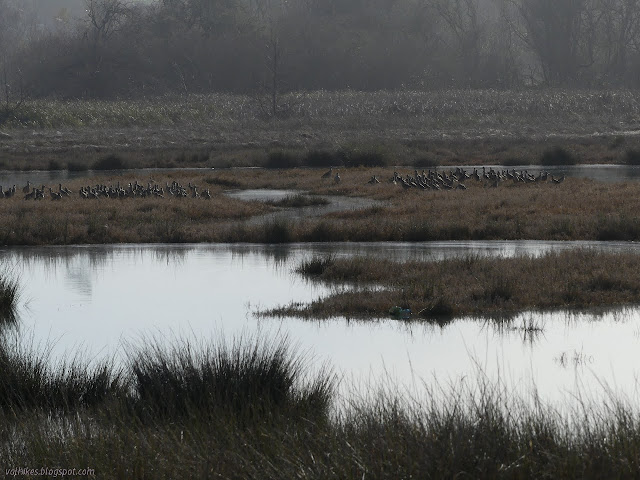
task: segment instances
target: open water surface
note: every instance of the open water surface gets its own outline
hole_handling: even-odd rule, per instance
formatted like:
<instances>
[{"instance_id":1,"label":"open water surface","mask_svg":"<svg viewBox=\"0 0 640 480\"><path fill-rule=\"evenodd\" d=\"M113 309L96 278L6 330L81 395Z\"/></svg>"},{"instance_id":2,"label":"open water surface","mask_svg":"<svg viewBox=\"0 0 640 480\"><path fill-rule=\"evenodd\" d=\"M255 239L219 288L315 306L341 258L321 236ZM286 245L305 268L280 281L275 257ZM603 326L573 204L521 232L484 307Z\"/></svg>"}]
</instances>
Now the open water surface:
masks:
<instances>
[{"instance_id":1,"label":"open water surface","mask_svg":"<svg viewBox=\"0 0 640 480\"><path fill-rule=\"evenodd\" d=\"M580 395L607 396L610 390L629 398L636 398L638 367L636 360L640 346L640 308L603 312L580 312L524 313L501 326L488 319L458 318L443 326L382 318L364 322L338 318L327 321L307 321L299 319L256 318L255 311L293 302L306 302L331 292L329 287L307 281L292 271L302 259L318 254L339 256L368 255L399 260L428 258L435 259L471 254L493 256L539 255L547 251L571 248L591 248L609 251L640 251L639 244L620 242L467 242L259 245L127 245L8 248L0 250L0 259L19 276L22 287L17 335L33 349L51 348L54 360L76 355L90 359L123 358L123 351L151 337L169 342L185 337L198 342L243 334L270 337L286 336L300 351L309 353L312 369L328 363L341 378L341 393L351 395L354 387L370 390L381 382L419 394L426 385L431 388L461 381L474 382L479 379L500 380L509 390L530 398L533 387L542 400L565 401ZM523 327L533 324L541 329L532 332Z\"/></svg>"}]
</instances>

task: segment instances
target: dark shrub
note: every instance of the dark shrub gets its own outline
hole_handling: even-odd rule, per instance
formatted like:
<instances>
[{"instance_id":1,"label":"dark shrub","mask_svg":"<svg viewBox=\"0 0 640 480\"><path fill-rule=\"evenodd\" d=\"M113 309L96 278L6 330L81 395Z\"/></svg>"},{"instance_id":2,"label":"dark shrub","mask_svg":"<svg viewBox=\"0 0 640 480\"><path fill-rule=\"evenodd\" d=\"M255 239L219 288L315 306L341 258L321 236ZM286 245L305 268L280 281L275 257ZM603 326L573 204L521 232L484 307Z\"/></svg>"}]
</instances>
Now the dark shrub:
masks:
<instances>
[{"instance_id":1,"label":"dark shrub","mask_svg":"<svg viewBox=\"0 0 640 480\"><path fill-rule=\"evenodd\" d=\"M266 168L293 168L299 166L299 161L297 157L293 154L289 152L279 150L279 151L270 152L267 157Z\"/></svg>"},{"instance_id":2,"label":"dark shrub","mask_svg":"<svg viewBox=\"0 0 640 480\"><path fill-rule=\"evenodd\" d=\"M640 150L631 149L626 151L625 158L625 163L628 165L640 165Z\"/></svg>"},{"instance_id":3,"label":"dark shrub","mask_svg":"<svg viewBox=\"0 0 640 480\"><path fill-rule=\"evenodd\" d=\"M413 165L417 168L429 168L439 166L440 162L435 158L428 156L423 156L416 158L413 163Z\"/></svg>"},{"instance_id":4,"label":"dark shrub","mask_svg":"<svg viewBox=\"0 0 640 480\"><path fill-rule=\"evenodd\" d=\"M48 170L52 171L63 170L62 164L58 161L54 159L53 159L49 161L48 166Z\"/></svg>"},{"instance_id":5,"label":"dark shrub","mask_svg":"<svg viewBox=\"0 0 640 480\"><path fill-rule=\"evenodd\" d=\"M93 164L92 169L97 170L121 170L127 168L125 163L123 159L115 154L110 155L102 158L97 161Z\"/></svg>"},{"instance_id":6,"label":"dark shrub","mask_svg":"<svg viewBox=\"0 0 640 480\"><path fill-rule=\"evenodd\" d=\"M86 163L74 162L68 162L67 166L67 170L71 172L80 172L87 171L89 168L87 164Z\"/></svg>"},{"instance_id":7,"label":"dark shrub","mask_svg":"<svg viewBox=\"0 0 640 480\"><path fill-rule=\"evenodd\" d=\"M339 166L344 163L344 156L337 152L332 153L327 151L317 150L313 150L308 152L305 156L303 160L303 164L307 166L314 167L320 167Z\"/></svg>"},{"instance_id":8,"label":"dark shrub","mask_svg":"<svg viewBox=\"0 0 640 480\"><path fill-rule=\"evenodd\" d=\"M347 155L345 166L350 167L364 166L367 167L386 167L389 163L388 156L383 152L375 150L370 151L354 151Z\"/></svg>"},{"instance_id":9,"label":"dark shrub","mask_svg":"<svg viewBox=\"0 0 640 480\"><path fill-rule=\"evenodd\" d=\"M556 146L552 148L545 151L542 156L540 162L543 165L572 165L577 163L576 157L565 149L559 146Z\"/></svg>"}]
</instances>

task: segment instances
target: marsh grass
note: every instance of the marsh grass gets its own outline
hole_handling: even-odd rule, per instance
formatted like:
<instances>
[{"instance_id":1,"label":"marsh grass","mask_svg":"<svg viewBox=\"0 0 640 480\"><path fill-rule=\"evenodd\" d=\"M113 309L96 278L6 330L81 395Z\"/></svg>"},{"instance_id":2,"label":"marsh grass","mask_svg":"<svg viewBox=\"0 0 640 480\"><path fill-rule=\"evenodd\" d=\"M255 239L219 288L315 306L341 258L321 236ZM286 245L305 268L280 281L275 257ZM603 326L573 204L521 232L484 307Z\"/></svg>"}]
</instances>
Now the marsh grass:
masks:
<instances>
[{"instance_id":1,"label":"marsh grass","mask_svg":"<svg viewBox=\"0 0 640 480\"><path fill-rule=\"evenodd\" d=\"M0 323L12 323L16 320L16 316L21 289L19 277L11 268L5 265L1 267L4 272L0 276ZM0 331L2 327L0 324Z\"/></svg>"},{"instance_id":2,"label":"marsh grass","mask_svg":"<svg viewBox=\"0 0 640 480\"><path fill-rule=\"evenodd\" d=\"M331 401L333 385L330 375L320 375L309 384L303 384L305 369L305 357L294 353L287 339L275 341L241 338L230 344L222 341L215 345L194 345L190 342L175 344L169 348L157 342L148 342L130 356L130 368L133 377L134 407L139 414L154 420L162 418L174 419L198 412L233 416L256 422L266 415L274 415L278 412L298 415L303 414L308 418L321 418L327 415Z\"/></svg>"},{"instance_id":3,"label":"marsh grass","mask_svg":"<svg viewBox=\"0 0 640 480\"><path fill-rule=\"evenodd\" d=\"M394 168L341 168L341 183L321 177L325 169L294 168L287 170L268 170L260 169L154 174L153 182L161 186L176 180L185 186L189 183L210 189L213 198L163 198L82 200L77 193L80 187L98 183L126 185L135 180L146 186L150 179L145 174L137 178L128 175L68 181L64 185L75 192L72 197L54 203L48 198L39 202L23 200L22 195L0 200L0 242L7 245L67 244L73 243L216 242L255 242L262 243L356 241L512 240L521 239L566 240L640 240L640 183L610 183L568 178L561 184L544 183L516 184L504 181L498 188L491 188L483 182L467 182L467 190L440 191L406 190L389 182ZM257 218L272 211L274 207L258 202L244 202L223 195L227 188L271 189L291 189L309 192L310 196L341 196L360 197L380 202L375 206L278 221ZM380 178L381 184L367 184L373 174Z\"/></svg>"},{"instance_id":4,"label":"marsh grass","mask_svg":"<svg viewBox=\"0 0 640 480\"><path fill-rule=\"evenodd\" d=\"M92 365L81 357L58 361L52 359L48 348L40 349L19 344L17 336L3 335L0 350L0 412L19 412L41 410L67 412L86 408L120 406L142 421L171 421L191 415L228 415L257 422L265 415L279 412L320 419L327 415L331 404L335 379L326 368L312 378L307 373L307 358L294 350L287 339L274 340L240 337L231 342L221 340L215 344L207 344L186 340L168 345L157 340L148 340L140 347L127 346L125 355L128 360L124 367L115 367L112 360Z\"/></svg>"},{"instance_id":5,"label":"marsh grass","mask_svg":"<svg viewBox=\"0 0 640 480\"><path fill-rule=\"evenodd\" d=\"M306 276L318 277L322 275L326 270L335 264L333 256L315 256L308 259L302 261L295 271L302 274Z\"/></svg>"},{"instance_id":6,"label":"marsh grass","mask_svg":"<svg viewBox=\"0 0 640 480\"><path fill-rule=\"evenodd\" d=\"M154 348L146 350L153 358L142 362L152 377L153 394L146 398L151 407L141 419L138 410L115 402L75 408L61 412L42 407L24 414L13 411L0 413L0 455L7 464L88 465L98 474L115 478L158 477L277 479L301 477L313 479L340 478L348 479L445 478L466 475L476 478L633 478L640 467L640 423L636 405L605 391L605 400L596 402L580 396L560 406L543 403L535 394L526 399L516 396L500 381L489 380L480 369L473 380L450 381L447 385L424 383L421 394L404 393L391 382L386 386L365 388L362 397L355 396L339 411L325 415L326 401L337 397L322 386L319 404L304 404L302 410L270 401L271 386L262 386L263 367L258 368L258 382L246 390L243 382L224 381L225 402L235 405L235 395L266 390L267 400L248 396L236 409L207 409L212 381L201 382L216 356L202 363L186 360L185 348L155 357ZM239 365L254 373L253 348L240 350L240 359L230 355L231 369L222 378L235 378ZM292 357L286 354L286 358L273 361L276 370L289 368ZM157 365L164 371L167 364L172 373L169 377L157 371ZM326 380L316 379L306 385L326 385ZM271 364L276 349L262 358Z\"/></svg>"},{"instance_id":7,"label":"marsh grass","mask_svg":"<svg viewBox=\"0 0 640 480\"><path fill-rule=\"evenodd\" d=\"M640 266L640 256L632 253L602 253L580 250L544 254L540 257L495 258L473 257L435 261L411 262L395 262L383 259L358 257L346 259L316 257L303 261L297 269L299 273L329 284L347 283L361 287L334 293L307 304L293 304L258 313L267 316L299 316L315 318L342 316L353 318L386 317L390 308L397 304L411 309L415 316L438 320L463 315L494 316L498 319L526 310L568 309L635 304L640 303L640 280L636 273Z\"/></svg>"},{"instance_id":8,"label":"marsh grass","mask_svg":"<svg viewBox=\"0 0 640 480\"><path fill-rule=\"evenodd\" d=\"M81 358L76 358L54 366L47 349L36 354L18 343L17 339L5 334L0 347L0 412L22 412L35 410L56 411L68 411L106 403L117 398L124 398L127 391L123 373L107 362L89 367Z\"/></svg>"}]
</instances>

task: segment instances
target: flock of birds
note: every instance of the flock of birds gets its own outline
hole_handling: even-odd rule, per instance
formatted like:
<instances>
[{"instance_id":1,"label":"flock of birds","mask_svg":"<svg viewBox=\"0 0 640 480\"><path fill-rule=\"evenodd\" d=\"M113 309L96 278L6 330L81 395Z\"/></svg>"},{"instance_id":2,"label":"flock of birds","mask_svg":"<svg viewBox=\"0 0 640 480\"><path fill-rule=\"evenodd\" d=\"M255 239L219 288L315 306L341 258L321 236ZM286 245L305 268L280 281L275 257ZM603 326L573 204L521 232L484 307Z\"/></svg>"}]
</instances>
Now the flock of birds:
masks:
<instances>
[{"instance_id":1,"label":"flock of birds","mask_svg":"<svg viewBox=\"0 0 640 480\"><path fill-rule=\"evenodd\" d=\"M137 180L125 186L121 186L119 181L116 185L99 184L91 186L82 186L77 192L80 198L87 199L110 198L157 197L162 198L166 196L211 199L211 194L208 188L201 190L195 185L189 183L186 187L174 180L171 184L167 183L163 188L154 182L148 182L146 186L141 184ZM57 191L44 185L38 186L32 186L30 181L21 189L25 200L42 200L48 197L52 200L61 200L76 194L71 190L59 183ZM10 198L16 195L16 185L14 185L5 191L0 185L0 198Z\"/></svg>"},{"instance_id":2,"label":"flock of birds","mask_svg":"<svg viewBox=\"0 0 640 480\"><path fill-rule=\"evenodd\" d=\"M466 189L466 180L484 181L486 186L498 187L501 182L510 181L517 183L551 182L558 184L564 181L565 175L557 178L545 171L541 171L536 175L531 174L526 170L495 170L491 168L481 167L481 172L476 168L470 173L458 166L455 170L446 172L429 171L420 173L415 169L414 174L401 175L396 171L388 181L406 189L415 188L441 190ZM184 186L174 180L170 185L167 181L164 187L159 185L153 181L148 182L146 186L136 180L123 187L119 182L115 185L109 185L99 184L80 188L77 193L80 198L87 199L109 198L156 197L162 198L166 196L211 199L211 194L208 188L201 190L195 185L189 184ZM48 197L52 200L59 200L76 194L60 183L56 189L43 185L34 187L29 180L21 190L25 200L42 200ZM17 194L16 184L6 190L0 185L0 198L10 198ZM332 168L321 176L325 179L332 179L336 184L341 182L340 174ZM373 184L379 184L380 180L375 175L366 183Z\"/></svg>"},{"instance_id":3,"label":"flock of birds","mask_svg":"<svg viewBox=\"0 0 640 480\"><path fill-rule=\"evenodd\" d=\"M482 167L480 172L476 167L471 174L457 166L454 171L440 172L430 170L426 173L423 169L421 173L415 170L414 175L408 174L403 176L395 172L389 182L401 186L406 189L415 188L440 190L467 189L464 182L468 180L483 181L486 185L494 188L499 186L501 182L508 181L515 183L533 183L550 181L555 184L562 183L565 179L565 174L558 178L545 171L541 171L536 175L531 174L526 170L516 171L515 169L495 170L491 168ZM341 183L341 177L332 167L321 177L327 179L333 178L335 183ZM375 175L366 183L371 184L379 184L380 180Z\"/></svg>"}]
</instances>

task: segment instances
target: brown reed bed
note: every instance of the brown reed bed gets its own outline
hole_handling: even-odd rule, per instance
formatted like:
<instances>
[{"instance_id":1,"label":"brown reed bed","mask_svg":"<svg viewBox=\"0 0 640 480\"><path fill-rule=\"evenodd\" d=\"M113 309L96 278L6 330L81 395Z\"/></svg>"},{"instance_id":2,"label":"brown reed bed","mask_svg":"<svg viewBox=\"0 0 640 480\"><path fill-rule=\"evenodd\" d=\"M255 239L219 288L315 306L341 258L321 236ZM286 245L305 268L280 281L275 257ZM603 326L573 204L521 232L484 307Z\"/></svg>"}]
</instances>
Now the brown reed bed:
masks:
<instances>
[{"instance_id":1,"label":"brown reed bed","mask_svg":"<svg viewBox=\"0 0 640 480\"><path fill-rule=\"evenodd\" d=\"M526 310L575 309L605 306L622 306L640 303L640 279L637 274L640 264L640 255L625 253L603 253L581 249L547 254L540 257L488 258L474 256L438 261L415 261L399 263L378 258L322 259L315 258L304 262L298 267L298 272L310 278L331 284L351 284L353 288L334 293L307 304L291 304L260 313L267 316L300 316L308 318L324 318L338 316L354 318L386 317L394 306L411 309L414 316L432 319L445 319L463 315L504 317Z\"/></svg>"},{"instance_id":2,"label":"brown reed bed","mask_svg":"<svg viewBox=\"0 0 640 480\"><path fill-rule=\"evenodd\" d=\"M153 173L153 179L132 176L102 177L66 182L65 186L76 192L70 197L54 202L48 197L43 201L24 200L18 191L14 197L0 200L0 244L17 245L95 243L187 242L263 242L364 241L415 241L471 239L640 240L640 182L610 183L568 178L562 184L544 183L516 184L504 181L495 189L482 182L466 180L467 190L438 191L408 190L388 182L393 173L393 168L340 168L341 182L320 178L326 169L250 170L230 170L198 172ZM275 207L257 202L245 202L224 196L223 191L243 188L270 188L299 190L321 195L363 197L381 202L376 206L292 220L244 222L272 211ZM211 191L212 198L139 198L86 200L78 197L79 187L99 183L124 185L135 180L145 185L151 180L161 186L176 180L185 185L192 183ZM380 184L366 184L373 174L382 180Z\"/></svg>"}]
</instances>

